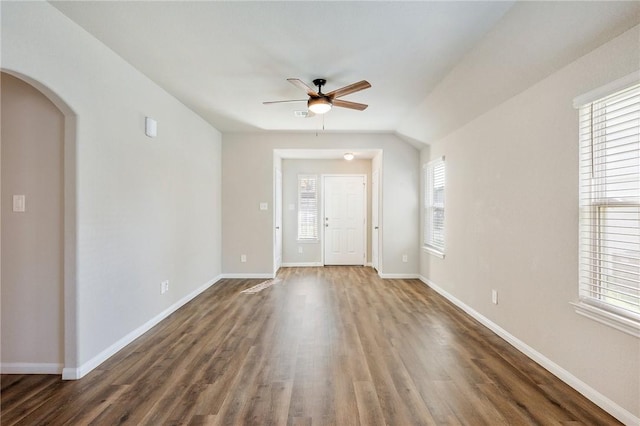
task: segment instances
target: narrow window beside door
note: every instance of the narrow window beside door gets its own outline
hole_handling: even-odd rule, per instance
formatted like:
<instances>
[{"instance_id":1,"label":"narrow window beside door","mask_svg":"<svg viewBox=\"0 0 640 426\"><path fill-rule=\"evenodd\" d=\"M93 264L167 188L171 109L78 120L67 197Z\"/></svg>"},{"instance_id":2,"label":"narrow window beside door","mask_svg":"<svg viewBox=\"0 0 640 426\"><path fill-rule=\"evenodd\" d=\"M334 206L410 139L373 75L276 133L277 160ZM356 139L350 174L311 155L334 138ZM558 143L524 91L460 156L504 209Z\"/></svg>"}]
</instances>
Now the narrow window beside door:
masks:
<instances>
[{"instance_id":1,"label":"narrow window beside door","mask_svg":"<svg viewBox=\"0 0 640 426\"><path fill-rule=\"evenodd\" d=\"M298 175L298 240L318 240L318 206L317 179L317 175Z\"/></svg>"},{"instance_id":2,"label":"narrow window beside door","mask_svg":"<svg viewBox=\"0 0 640 426\"><path fill-rule=\"evenodd\" d=\"M423 169L424 177L424 238L423 242L425 249L437 255L443 256L445 249L445 223L444 219L445 213L445 167L444 156L426 164Z\"/></svg>"}]
</instances>

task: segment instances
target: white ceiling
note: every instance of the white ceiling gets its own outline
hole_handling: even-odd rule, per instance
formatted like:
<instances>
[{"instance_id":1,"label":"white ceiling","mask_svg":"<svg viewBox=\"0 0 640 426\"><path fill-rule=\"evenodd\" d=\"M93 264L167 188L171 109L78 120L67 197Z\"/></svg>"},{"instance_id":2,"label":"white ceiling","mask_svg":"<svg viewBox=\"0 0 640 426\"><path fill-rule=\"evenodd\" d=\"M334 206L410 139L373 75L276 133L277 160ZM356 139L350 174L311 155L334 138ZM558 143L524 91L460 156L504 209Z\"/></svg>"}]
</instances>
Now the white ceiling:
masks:
<instances>
[{"instance_id":1,"label":"white ceiling","mask_svg":"<svg viewBox=\"0 0 640 426\"><path fill-rule=\"evenodd\" d=\"M123 1L119 2L55 1L54 6L223 132L278 130L283 131L316 131L324 126L329 131L370 132L398 132L424 140L429 116L416 115L416 111L435 109L429 100L444 84L457 86L450 76L470 67L469 61L474 60L477 67L479 49L483 58L498 60L487 49L522 51L528 48L521 41L532 40L532 56L537 62L533 68L527 65L526 84L567 63L560 58L571 59L637 23L638 2L600 3L598 7L568 2L560 17L544 11L549 5L515 4L511 1L433 2L364 1L348 2L305 1L301 2L244 1L172 2ZM307 109L304 102L264 106L263 101L306 98L304 92L287 82L288 77L300 78L310 84L314 78L327 78L326 92L366 78L373 87L342 99L369 104L364 112L335 108L323 117L296 118L293 111ZM479 67L488 76L492 67L499 67L501 79L513 67L525 66L504 61ZM479 110L467 111L461 115L469 119L478 114L481 107L473 107ZM471 84L476 76L468 74L462 79ZM524 16L532 18L528 25L519 25ZM515 81L504 93L517 92ZM546 29L550 22L554 25L551 35ZM541 42L535 42L536 37L547 37ZM569 7L581 9L575 14Z\"/></svg>"}]
</instances>

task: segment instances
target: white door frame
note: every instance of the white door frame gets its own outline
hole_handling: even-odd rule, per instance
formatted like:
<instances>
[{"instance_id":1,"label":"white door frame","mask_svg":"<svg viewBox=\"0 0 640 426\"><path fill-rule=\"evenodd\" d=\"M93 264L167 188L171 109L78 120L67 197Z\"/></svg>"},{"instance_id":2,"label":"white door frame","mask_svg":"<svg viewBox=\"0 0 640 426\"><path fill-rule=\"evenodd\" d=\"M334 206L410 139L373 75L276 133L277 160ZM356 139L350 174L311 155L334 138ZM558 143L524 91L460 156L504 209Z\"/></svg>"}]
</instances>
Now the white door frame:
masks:
<instances>
[{"instance_id":1,"label":"white door frame","mask_svg":"<svg viewBox=\"0 0 640 426\"><path fill-rule=\"evenodd\" d=\"M372 197L371 204L372 226L371 231L372 235L371 258L371 265L376 271L380 270L380 209L379 210L380 202L380 172L378 168L377 170L372 170L372 178L371 191ZM374 200L376 200L375 206L374 204Z\"/></svg>"},{"instance_id":2,"label":"white door frame","mask_svg":"<svg viewBox=\"0 0 640 426\"><path fill-rule=\"evenodd\" d=\"M322 188L320 200L321 205L320 210L322 214L317 224L322 228L322 232L320 233L321 247L321 253L322 265L325 265L325 206L325 177L362 177L364 182L363 203L363 214L364 218L363 229L363 251L364 253L362 265L366 267L367 261L367 238L368 222L367 218L368 206L367 189L368 183L366 174L322 174L321 176Z\"/></svg>"},{"instance_id":3,"label":"white door frame","mask_svg":"<svg viewBox=\"0 0 640 426\"><path fill-rule=\"evenodd\" d=\"M273 212L274 227L273 230L273 242L274 268L273 275L275 276L282 263L282 237L283 233L282 226L282 191L283 187L282 176L282 172L279 168L274 168L274 189ZM278 254L278 231L280 235L280 249ZM280 210L280 224L278 221L278 207ZM278 190L280 195L280 200L277 199Z\"/></svg>"}]
</instances>

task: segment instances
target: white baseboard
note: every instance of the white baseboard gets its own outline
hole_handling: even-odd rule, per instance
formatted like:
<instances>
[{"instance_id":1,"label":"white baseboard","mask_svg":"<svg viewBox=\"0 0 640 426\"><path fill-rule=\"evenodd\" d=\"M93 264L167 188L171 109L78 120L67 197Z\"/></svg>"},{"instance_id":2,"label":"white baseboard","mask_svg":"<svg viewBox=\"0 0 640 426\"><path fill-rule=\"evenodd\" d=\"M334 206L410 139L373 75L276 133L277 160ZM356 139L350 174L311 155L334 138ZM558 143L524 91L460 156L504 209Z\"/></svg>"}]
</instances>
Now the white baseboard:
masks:
<instances>
[{"instance_id":1,"label":"white baseboard","mask_svg":"<svg viewBox=\"0 0 640 426\"><path fill-rule=\"evenodd\" d=\"M271 273L226 273L219 276L220 279L270 279L276 277L272 271Z\"/></svg>"},{"instance_id":2,"label":"white baseboard","mask_svg":"<svg viewBox=\"0 0 640 426\"><path fill-rule=\"evenodd\" d=\"M420 275L416 274L389 274L381 272L378 272L379 277L383 279L418 279Z\"/></svg>"},{"instance_id":3,"label":"white baseboard","mask_svg":"<svg viewBox=\"0 0 640 426\"><path fill-rule=\"evenodd\" d=\"M0 374L53 374L58 375L62 373L63 369L63 364L51 363L0 363Z\"/></svg>"},{"instance_id":4,"label":"white baseboard","mask_svg":"<svg viewBox=\"0 0 640 426\"><path fill-rule=\"evenodd\" d=\"M280 266L285 267L320 267L324 266L322 262L301 262L297 263L287 262L288 263L284 263Z\"/></svg>"},{"instance_id":5,"label":"white baseboard","mask_svg":"<svg viewBox=\"0 0 640 426\"><path fill-rule=\"evenodd\" d=\"M74 368L64 367L62 371L62 380L76 380L81 378L80 372L80 368Z\"/></svg>"},{"instance_id":6,"label":"white baseboard","mask_svg":"<svg viewBox=\"0 0 640 426\"><path fill-rule=\"evenodd\" d=\"M485 326L491 330L514 347L547 370L580 393L624 424L627 425L640 425L640 418L633 414L591 387L554 362L545 356L514 336L481 314L423 276L418 276L421 281Z\"/></svg>"},{"instance_id":7,"label":"white baseboard","mask_svg":"<svg viewBox=\"0 0 640 426\"><path fill-rule=\"evenodd\" d=\"M82 365L78 368L64 368L62 371L62 380L73 380L80 379L119 351L156 325L178 309L220 280L220 275L204 284L189 294L185 296L148 321L119 340Z\"/></svg>"}]
</instances>

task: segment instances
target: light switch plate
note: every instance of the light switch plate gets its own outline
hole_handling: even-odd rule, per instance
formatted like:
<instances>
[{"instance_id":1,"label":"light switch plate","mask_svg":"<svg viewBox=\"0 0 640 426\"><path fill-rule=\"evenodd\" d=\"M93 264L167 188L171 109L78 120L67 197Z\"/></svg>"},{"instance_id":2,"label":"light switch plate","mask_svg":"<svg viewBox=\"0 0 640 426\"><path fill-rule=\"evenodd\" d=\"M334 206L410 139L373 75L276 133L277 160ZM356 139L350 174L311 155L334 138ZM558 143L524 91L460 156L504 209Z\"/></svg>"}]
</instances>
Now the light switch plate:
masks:
<instances>
[{"instance_id":1,"label":"light switch plate","mask_svg":"<svg viewBox=\"0 0 640 426\"><path fill-rule=\"evenodd\" d=\"M26 210L26 202L25 195L14 195L13 198L13 212L25 212Z\"/></svg>"},{"instance_id":2,"label":"light switch plate","mask_svg":"<svg viewBox=\"0 0 640 426\"><path fill-rule=\"evenodd\" d=\"M260 203L260 210L268 210L268 204L269 203L264 202Z\"/></svg>"}]
</instances>

